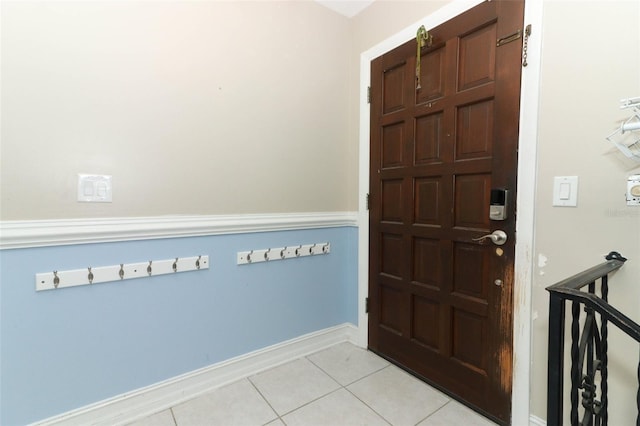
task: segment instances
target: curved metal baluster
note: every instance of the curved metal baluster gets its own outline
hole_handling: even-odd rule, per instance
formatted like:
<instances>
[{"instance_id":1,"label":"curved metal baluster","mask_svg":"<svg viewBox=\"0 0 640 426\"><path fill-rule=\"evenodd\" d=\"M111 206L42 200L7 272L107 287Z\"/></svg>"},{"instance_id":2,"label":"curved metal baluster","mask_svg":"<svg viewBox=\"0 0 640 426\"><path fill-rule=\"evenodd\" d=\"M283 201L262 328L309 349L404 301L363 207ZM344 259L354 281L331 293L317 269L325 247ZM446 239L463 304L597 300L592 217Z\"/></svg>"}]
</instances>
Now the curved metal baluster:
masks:
<instances>
[{"instance_id":1,"label":"curved metal baluster","mask_svg":"<svg viewBox=\"0 0 640 426\"><path fill-rule=\"evenodd\" d=\"M601 358L601 415L602 425L605 426L608 424L608 399L607 395L608 391L608 353L607 355L608 347L608 337L607 318L601 315ZM604 301L608 301L608 278L606 274L601 280L601 296Z\"/></svg>"},{"instance_id":2,"label":"curved metal baluster","mask_svg":"<svg viewBox=\"0 0 640 426\"><path fill-rule=\"evenodd\" d=\"M572 304L572 314L571 337L572 341L571 346L571 360L572 364L571 369L571 391L570 395L571 401L571 425L578 425L578 389L580 385L580 377L581 367L579 364L579 326L580 304L574 301Z\"/></svg>"},{"instance_id":3,"label":"curved metal baluster","mask_svg":"<svg viewBox=\"0 0 640 426\"><path fill-rule=\"evenodd\" d=\"M638 373L637 371L638 381L639 385L636 400L637 398L637 404L638 414L636 422L636 426L640 426L640 362L639 360L638 367Z\"/></svg>"}]
</instances>

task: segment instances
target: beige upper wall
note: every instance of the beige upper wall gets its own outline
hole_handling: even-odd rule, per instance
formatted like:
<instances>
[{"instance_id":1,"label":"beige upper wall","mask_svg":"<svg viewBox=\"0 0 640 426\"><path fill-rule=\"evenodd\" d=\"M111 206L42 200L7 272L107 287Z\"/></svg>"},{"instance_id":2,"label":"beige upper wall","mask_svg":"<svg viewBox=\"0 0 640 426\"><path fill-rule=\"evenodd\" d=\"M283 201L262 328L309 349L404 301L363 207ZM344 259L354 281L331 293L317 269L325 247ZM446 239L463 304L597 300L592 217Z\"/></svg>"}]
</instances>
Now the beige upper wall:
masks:
<instances>
[{"instance_id":1,"label":"beige upper wall","mask_svg":"<svg viewBox=\"0 0 640 426\"><path fill-rule=\"evenodd\" d=\"M600 262L609 251L617 250L630 260L612 277L609 294L612 304L640 323L640 207L628 207L625 200L626 182L629 175L640 173L640 163L629 161L605 139L631 112L619 109L619 99L640 96L640 3L636 1L549 1L544 3L544 19L538 131L538 162L536 199L535 264L533 291L533 334L531 408L533 415L546 419L546 388L548 321L548 295L544 288ZM609 342L609 424L628 424L636 415L635 399L638 346L611 330L613 335ZM552 207L553 176L579 176L578 206L574 207Z\"/></svg>"},{"instance_id":2,"label":"beige upper wall","mask_svg":"<svg viewBox=\"0 0 640 426\"><path fill-rule=\"evenodd\" d=\"M358 90L359 54L444 5L447 1L378 1L351 21L310 1L268 2L9 2L2 2L2 107L0 143L0 220L149 216L179 214L215 214L358 210ZM113 175L113 202L108 204L77 203L76 190L78 172Z\"/></svg>"},{"instance_id":3,"label":"beige upper wall","mask_svg":"<svg viewBox=\"0 0 640 426\"><path fill-rule=\"evenodd\" d=\"M283 2L47 2L2 2L2 127L1 132L0 219L5 220L149 216L179 214L217 214L328 211L347 211L350 196L347 183L349 170L348 127L349 19L309 1ZM91 204L76 202L77 172L113 175L113 203Z\"/></svg>"}]
</instances>

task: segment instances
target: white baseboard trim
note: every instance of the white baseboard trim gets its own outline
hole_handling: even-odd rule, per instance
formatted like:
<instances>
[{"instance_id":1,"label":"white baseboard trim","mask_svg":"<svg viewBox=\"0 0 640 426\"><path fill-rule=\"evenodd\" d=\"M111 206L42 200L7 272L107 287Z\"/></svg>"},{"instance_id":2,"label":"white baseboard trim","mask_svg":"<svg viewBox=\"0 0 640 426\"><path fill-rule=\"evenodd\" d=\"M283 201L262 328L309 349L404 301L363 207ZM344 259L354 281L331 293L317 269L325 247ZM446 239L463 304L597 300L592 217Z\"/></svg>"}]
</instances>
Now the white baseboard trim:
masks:
<instances>
[{"instance_id":1,"label":"white baseboard trim","mask_svg":"<svg viewBox=\"0 0 640 426\"><path fill-rule=\"evenodd\" d=\"M207 367L149 386L34 423L38 426L97 425L123 425L144 418L215 389L265 370L343 342L357 342L357 328L350 323L337 326L308 334Z\"/></svg>"},{"instance_id":2,"label":"white baseboard trim","mask_svg":"<svg viewBox=\"0 0 640 426\"><path fill-rule=\"evenodd\" d=\"M543 419L533 415L531 415L530 418L530 426L546 426L547 424L547 422Z\"/></svg>"},{"instance_id":3,"label":"white baseboard trim","mask_svg":"<svg viewBox=\"0 0 640 426\"><path fill-rule=\"evenodd\" d=\"M29 221L0 221L0 249L10 249L32 247L51 246L165 238L275 231L350 226L357 226L357 212L318 212L314 213L250 214L228 215L176 216L86 219L39 220Z\"/></svg>"}]
</instances>

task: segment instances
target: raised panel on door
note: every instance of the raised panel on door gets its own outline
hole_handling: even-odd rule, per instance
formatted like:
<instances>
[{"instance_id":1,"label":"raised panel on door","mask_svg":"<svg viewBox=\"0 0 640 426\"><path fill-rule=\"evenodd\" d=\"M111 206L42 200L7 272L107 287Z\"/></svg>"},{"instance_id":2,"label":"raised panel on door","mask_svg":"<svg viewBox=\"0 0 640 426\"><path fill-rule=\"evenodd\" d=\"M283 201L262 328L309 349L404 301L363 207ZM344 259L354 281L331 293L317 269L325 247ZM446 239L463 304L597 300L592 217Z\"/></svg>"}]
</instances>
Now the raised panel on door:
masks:
<instances>
[{"instance_id":1,"label":"raised panel on door","mask_svg":"<svg viewBox=\"0 0 640 426\"><path fill-rule=\"evenodd\" d=\"M415 237L413 241L412 256L412 283L436 289L440 289L443 275L442 271L441 248L439 239L431 238L421 238Z\"/></svg>"},{"instance_id":2,"label":"raised panel on door","mask_svg":"<svg viewBox=\"0 0 640 426\"><path fill-rule=\"evenodd\" d=\"M489 25L478 28L460 37L459 57L458 90L460 91L467 90L480 85L489 83L495 81L495 56L496 52L497 26L494 22Z\"/></svg>"},{"instance_id":3,"label":"raised panel on door","mask_svg":"<svg viewBox=\"0 0 640 426\"><path fill-rule=\"evenodd\" d=\"M441 157L441 152L443 152L443 144L445 143L443 130L444 122L443 111L438 111L423 115L415 118L415 126L414 137L415 141L414 150L414 164L419 165L425 165L442 162Z\"/></svg>"},{"instance_id":4,"label":"raised panel on door","mask_svg":"<svg viewBox=\"0 0 640 426\"><path fill-rule=\"evenodd\" d=\"M412 339L419 344L424 346L427 349L436 352L440 352L440 305L436 300L425 297L414 295L412 299L413 306L412 307Z\"/></svg>"},{"instance_id":5,"label":"raised panel on door","mask_svg":"<svg viewBox=\"0 0 640 426\"><path fill-rule=\"evenodd\" d=\"M494 139L493 128L493 117L494 115L492 99L483 99L471 104L458 106L456 116L456 132L457 136L456 143L455 157L457 161L490 158L492 155L492 144Z\"/></svg>"},{"instance_id":6,"label":"raised panel on door","mask_svg":"<svg viewBox=\"0 0 640 426\"><path fill-rule=\"evenodd\" d=\"M427 225L433 227L441 227L442 214L440 200L442 196L443 185L441 176L433 177L416 177L414 183L414 224Z\"/></svg>"},{"instance_id":7,"label":"raised panel on door","mask_svg":"<svg viewBox=\"0 0 640 426\"><path fill-rule=\"evenodd\" d=\"M491 175L487 173L471 174L454 176L454 192L453 196L454 202L454 226L458 228L483 230L484 231L488 230L490 224L488 215L491 180Z\"/></svg>"}]
</instances>

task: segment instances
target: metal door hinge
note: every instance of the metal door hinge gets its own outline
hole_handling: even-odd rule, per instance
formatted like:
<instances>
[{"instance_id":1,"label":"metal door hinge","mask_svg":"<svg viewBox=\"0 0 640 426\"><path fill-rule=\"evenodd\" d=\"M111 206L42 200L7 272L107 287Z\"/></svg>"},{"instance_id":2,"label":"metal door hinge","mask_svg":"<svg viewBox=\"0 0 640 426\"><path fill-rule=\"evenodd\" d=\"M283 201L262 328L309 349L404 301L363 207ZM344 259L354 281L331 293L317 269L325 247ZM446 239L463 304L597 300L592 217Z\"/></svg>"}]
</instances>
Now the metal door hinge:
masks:
<instances>
[{"instance_id":1,"label":"metal door hinge","mask_svg":"<svg viewBox=\"0 0 640 426\"><path fill-rule=\"evenodd\" d=\"M370 308L370 304L368 296L366 299L365 297L365 313L369 313Z\"/></svg>"},{"instance_id":2,"label":"metal door hinge","mask_svg":"<svg viewBox=\"0 0 640 426\"><path fill-rule=\"evenodd\" d=\"M371 88L372 87L368 86L367 91L367 103L370 104L371 102Z\"/></svg>"},{"instance_id":3,"label":"metal door hinge","mask_svg":"<svg viewBox=\"0 0 640 426\"><path fill-rule=\"evenodd\" d=\"M366 209L369 210L370 210L370 195L368 192L366 195Z\"/></svg>"}]
</instances>

